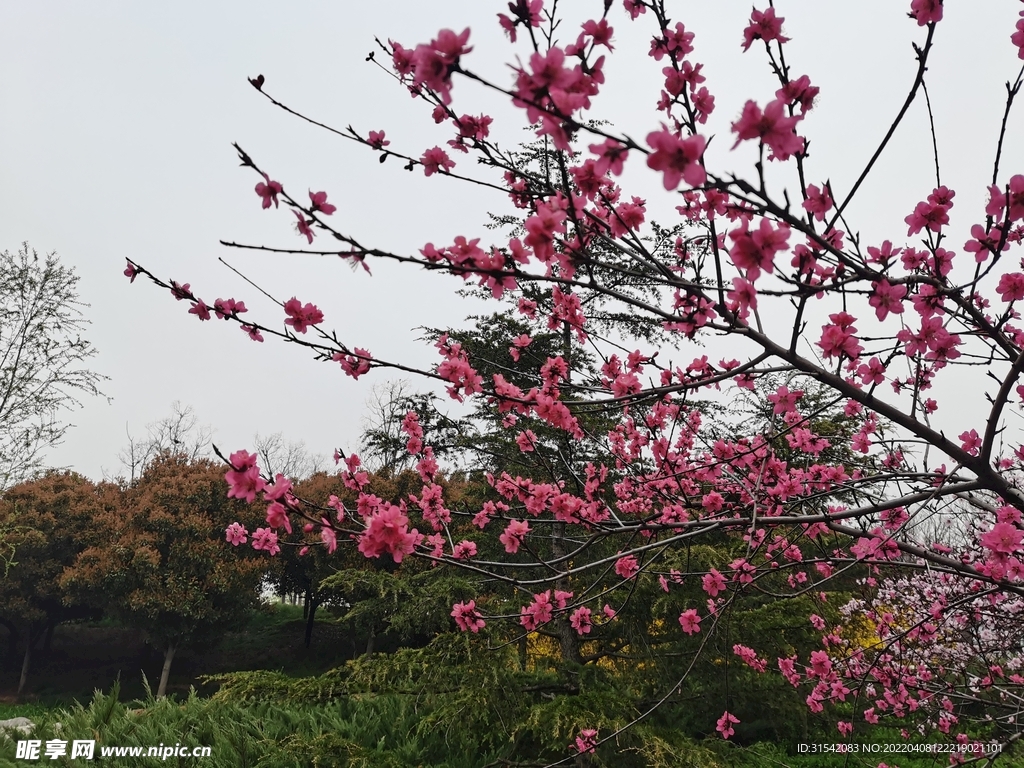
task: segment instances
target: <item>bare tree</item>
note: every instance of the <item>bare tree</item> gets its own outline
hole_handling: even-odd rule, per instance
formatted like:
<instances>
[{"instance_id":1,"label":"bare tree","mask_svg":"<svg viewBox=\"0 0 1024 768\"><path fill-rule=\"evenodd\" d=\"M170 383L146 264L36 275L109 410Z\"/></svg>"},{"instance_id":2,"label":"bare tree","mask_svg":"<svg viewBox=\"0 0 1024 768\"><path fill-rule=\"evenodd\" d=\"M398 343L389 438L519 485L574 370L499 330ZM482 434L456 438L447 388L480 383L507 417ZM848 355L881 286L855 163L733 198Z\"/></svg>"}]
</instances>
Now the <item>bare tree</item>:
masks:
<instances>
[{"instance_id":1,"label":"bare tree","mask_svg":"<svg viewBox=\"0 0 1024 768\"><path fill-rule=\"evenodd\" d=\"M327 463L323 456L312 454L307 450L304 441L285 441L280 431L267 436L256 434L253 443L261 464L271 476L278 474L294 479L302 479L326 469Z\"/></svg>"},{"instance_id":2,"label":"bare tree","mask_svg":"<svg viewBox=\"0 0 1024 768\"><path fill-rule=\"evenodd\" d=\"M45 450L60 443L71 424L64 420L62 412L83 405L78 397L100 395L99 385L104 377L85 366L86 361L97 351L82 335L88 323L81 310L88 305L80 301L77 290L78 278L73 268L61 264L55 252L42 257L24 242L16 254L5 250L0 256L0 490L31 476L42 468Z\"/></svg>"},{"instance_id":3,"label":"bare tree","mask_svg":"<svg viewBox=\"0 0 1024 768\"><path fill-rule=\"evenodd\" d=\"M163 454L178 455L192 462L209 454L213 431L211 426L200 424L193 408L176 401L172 403L170 415L146 426L146 437L136 440L126 428L128 443L118 456L121 463L128 471L129 479L132 483L154 458Z\"/></svg>"}]
</instances>

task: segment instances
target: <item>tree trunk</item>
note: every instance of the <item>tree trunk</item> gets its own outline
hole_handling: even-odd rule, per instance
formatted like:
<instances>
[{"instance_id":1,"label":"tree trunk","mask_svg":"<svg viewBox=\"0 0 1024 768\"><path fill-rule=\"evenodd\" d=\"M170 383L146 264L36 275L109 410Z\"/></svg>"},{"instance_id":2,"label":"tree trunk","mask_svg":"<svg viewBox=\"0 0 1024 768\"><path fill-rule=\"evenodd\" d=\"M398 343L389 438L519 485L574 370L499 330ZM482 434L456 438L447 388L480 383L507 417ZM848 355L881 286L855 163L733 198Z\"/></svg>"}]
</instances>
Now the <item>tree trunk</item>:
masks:
<instances>
[{"instance_id":1,"label":"tree trunk","mask_svg":"<svg viewBox=\"0 0 1024 768\"><path fill-rule=\"evenodd\" d=\"M157 693L157 699L165 697L167 685L172 663L176 649L175 642L169 642L165 652L164 661Z\"/></svg>"},{"instance_id":2,"label":"tree trunk","mask_svg":"<svg viewBox=\"0 0 1024 768\"><path fill-rule=\"evenodd\" d=\"M0 625L6 628L9 632L8 645L8 657L12 659L17 656L18 642L20 638L20 633L14 623L1 617L0 618Z\"/></svg>"},{"instance_id":3,"label":"tree trunk","mask_svg":"<svg viewBox=\"0 0 1024 768\"><path fill-rule=\"evenodd\" d=\"M311 587L307 586L304 592L303 603L303 620L308 619L310 611L311 601ZM307 648L308 646L308 640L307 642Z\"/></svg>"},{"instance_id":4,"label":"tree trunk","mask_svg":"<svg viewBox=\"0 0 1024 768\"><path fill-rule=\"evenodd\" d=\"M31 662L31 655L33 643L32 630L31 625L28 630L26 638L25 649L17 692L17 695L20 696L24 689L26 684Z\"/></svg>"},{"instance_id":5,"label":"tree trunk","mask_svg":"<svg viewBox=\"0 0 1024 768\"><path fill-rule=\"evenodd\" d=\"M48 657L51 650L53 635L58 622L54 619L49 619L46 626L43 644L43 651Z\"/></svg>"},{"instance_id":6,"label":"tree trunk","mask_svg":"<svg viewBox=\"0 0 1024 768\"><path fill-rule=\"evenodd\" d=\"M315 613L320 603L312 596L310 591L307 591L306 609L305 648L309 648L311 644L311 638L314 626L315 617Z\"/></svg>"}]
</instances>

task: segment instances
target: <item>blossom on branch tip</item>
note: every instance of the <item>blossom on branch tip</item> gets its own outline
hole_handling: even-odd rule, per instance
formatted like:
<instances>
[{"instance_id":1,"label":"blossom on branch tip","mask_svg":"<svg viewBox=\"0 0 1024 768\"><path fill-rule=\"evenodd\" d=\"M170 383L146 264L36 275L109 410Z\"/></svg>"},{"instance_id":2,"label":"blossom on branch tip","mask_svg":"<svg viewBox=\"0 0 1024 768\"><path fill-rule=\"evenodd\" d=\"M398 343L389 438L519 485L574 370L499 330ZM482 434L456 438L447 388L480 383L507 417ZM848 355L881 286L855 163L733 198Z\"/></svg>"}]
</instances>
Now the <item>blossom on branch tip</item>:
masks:
<instances>
[{"instance_id":1,"label":"blossom on branch tip","mask_svg":"<svg viewBox=\"0 0 1024 768\"><path fill-rule=\"evenodd\" d=\"M266 487L266 482L262 479L257 462L257 456L244 450L240 450L231 454L230 459L231 468L225 473L225 479L229 486L228 497L242 499L251 504L255 499L256 495Z\"/></svg>"},{"instance_id":2,"label":"blossom on branch tip","mask_svg":"<svg viewBox=\"0 0 1024 768\"><path fill-rule=\"evenodd\" d=\"M131 283L133 283L136 277L141 271L138 267L134 265L130 262L127 262L127 266L124 271L124 275L129 278Z\"/></svg>"},{"instance_id":3,"label":"blossom on branch tip","mask_svg":"<svg viewBox=\"0 0 1024 768\"><path fill-rule=\"evenodd\" d=\"M911 7L910 17L915 19L920 27L931 23L935 23L942 20L943 16L943 0L912 0Z\"/></svg>"},{"instance_id":4,"label":"blossom on branch tip","mask_svg":"<svg viewBox=\"0 0 1024 768\"><path fill-rule=\"evenodd\" d=\"M309 196L311 200L311 209L315 212L320 212L326 215L332 215L336 210L336 206L327 202L327 194L324 190L316 193L309 191Z\"/></svg>"},{"instance_id":5,"label":"blossom on branch tip","mask_svg":"<svg viewBox=\"0 0 1024 768\"><path fill-rule=\"evenodd\" d=\"M728 740L735 732L732 725L740 722L740 720L726 710L717 721L716 731L719 732L723 739Z\"/></svg>"},{"instance_id":6,"label":"blossom on branch tip","mask_svg":"<svg viewBox=\"0 0 1024 768\"><path fill-rule=\"evenodd\" d=\"M774 8L770 7L763 11L752 10L749 24L744 30L743 34L744 40L741 46L746 52L755 40L763 40L767 43L774 40L781 44L789 41L790 38L782 36L782 24L786 18L776 17Z\"/></svg>"},{"instance_id":7,"label":"blossom on branch tip","mask_svg":"<svg viewBox=\"0 0 1024 768\"><path fill-rule=\"evenodd\" d=\"M470 34L470 29L466 28L459 35L448 29L441 30L436 38L429 44L421 44L412 52L411 59L414 89L423 85L439 94L443 105L451 104L451 75L458 68L461 55L472 51L472 47L466 45Z\"/></svg>"}]
</instances>

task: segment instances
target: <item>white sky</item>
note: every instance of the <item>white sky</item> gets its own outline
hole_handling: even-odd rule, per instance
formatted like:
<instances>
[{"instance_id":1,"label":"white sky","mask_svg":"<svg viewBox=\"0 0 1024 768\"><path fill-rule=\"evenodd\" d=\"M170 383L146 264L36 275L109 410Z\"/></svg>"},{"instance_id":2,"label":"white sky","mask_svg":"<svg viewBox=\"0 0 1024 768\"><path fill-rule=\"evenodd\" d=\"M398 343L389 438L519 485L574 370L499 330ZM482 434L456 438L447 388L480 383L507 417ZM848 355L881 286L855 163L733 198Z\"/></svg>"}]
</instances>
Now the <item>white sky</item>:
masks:
<instances>
[{"instance_id":1,"label":"white sky","mask_svg":"<svg viewBox=\"0 0 1024 768\"><path fill-rule=\"evenodd\" d=\"M126 425L136 436L180 400L215 428L215 442L227 450L247 446L253 433L279 432L319 453L356 445L364 403L379 372L353 383L332 364L315 364L298 348L271 342L255 345L231 323L200 323L167 294L144 282L131 286L121 273L129 256L163 277L188 282L205 301L230 296L247 301L253 317L284 317L216 260L222 256L276 296L317 303L345 343L426 366L436 360L432 347L416 342L418 327L454 324L475 308L451 299L457 280L374 262L372 278L335 260L250 255L221 247L220 239L278 246L298 245L290 211L262 211L252 171L239 168L230 142L237 141L293 193L325 189L343 227L367 243L411 254L428 241L447 245L455 235L479 236L488 211L508 211L504 196L403 168L283 114L252 89L245 78L264 73L267 91L301 111L339 128L385 129L394 149L415 155L450 138L451 129L435 127L425 108L364 59L376 36L415 46L445 27L473 29L466 67L507 84L513 55L495 20L507 3L476 0L274 3L268 2L86 3L51 1L0 4L0 249L16 250L25 239L40 252L55 250L80 273L97 370L110 377L105 394L71 416L75 427L50 460L96 478L119 471L116 455L125 443ZM800 129L811 138L810 181L830 180L841 195L850 185L905 97L915 66L910 41L924 41L924 32L905 16L910 2L780 3L790 65L822 88L818 105ZM1020 2L950 3L938 30L928 83L936 113L944 183L956 189L954 247L966 240L970 224L981 220L1005 83L1021 66L1009 41ZM750 153L730 153L729 127L748 97L765 104L775 91L762 50L739 50L750 2L678 2L677 18L696 34L694 60L705 62L706 83L718 100L707 133L719 135L707 155L714 170L748 172ZM850 213L867 242L905 241L904 218L934 185L923 100L911 114ZM645 56L652 26L647 17L630 24L618 0L611 16L618 48L607 64L608 83L593 112L638 139L658 126L653 107L661 88L661 65ZM457 111L494 114L497 135L512 143L521 137L522 116L480 88L457 78L453 94ZM671 223L676 202L659 192L661 180L635 159L628 164L624 191L648 197L653 218ZM1024 171L1020 139L1007 145L1003 177ZM598 1L561 3L574 12L601 11ZM1024 135L1020 111L1011 120L1009 137ZM579 27L565 27L563 43L576 36ZM459 170L473 170L461 154Z\"/></svg>"}]
</instances>

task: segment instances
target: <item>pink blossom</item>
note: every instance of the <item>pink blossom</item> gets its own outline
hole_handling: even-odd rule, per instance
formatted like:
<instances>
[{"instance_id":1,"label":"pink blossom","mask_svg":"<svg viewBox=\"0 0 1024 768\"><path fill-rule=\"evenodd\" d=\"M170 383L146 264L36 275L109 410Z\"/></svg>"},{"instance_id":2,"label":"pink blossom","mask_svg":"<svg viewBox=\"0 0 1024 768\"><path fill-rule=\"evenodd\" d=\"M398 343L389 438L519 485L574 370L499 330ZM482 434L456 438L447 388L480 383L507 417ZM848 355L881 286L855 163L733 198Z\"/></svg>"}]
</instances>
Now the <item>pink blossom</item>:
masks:
<instances>
[{"instance_id":1,"label":"pink blossom","mask_svg":"<svg viewBox=\"0 0 1024 768\"><path fill-rule=\"evenodd\" d=\"M218 298L214 304L215 312L218 318L226 320L230 317L247 312L244 302L240 301L236 302L233 298L225 299Z\"/></svg>"},{"instance_id":2,"label":"pink blossom","mask_svg":"<svg viewBox=\"0 0 1024 768\"><path fill-rule=\"evenodd\" d=\"M948 206L923 201L918 203L913 212L904 219L908 226L908 236L914 235L925 229L938 233L943 226L949 223Z\"/></svg>"},{"instance_id":3,"label":"pink blossom","mask_svg":"<svg viewBox=\"0 0 1024 768\"><path fill-rule=\"evenodd\" d=\"M582 636L590 633L592 626L592 610L584 605L574 610L570 616L570 624L576 631L578 635Z\"/></svg>"},{"instance_id":4,"label":"pink blossom","mask_svg":"<svg viewBox=\"0 0 1024 768\"><path fill-rule=\"evenodd\" d=\"M1009 195L1008 200L1009 206L1008 217L1010 221L1015 221L1020 219L1024 219L1024 175L1020 174L1013 175L1008 183ZM1006 195L1001 195L1005 207L1007 200ZM1022 20L1018 25L1024 24Z\"/></svg>"},{"instance_id":5,"label":"pink blossom","mask_svg":"<svg viewBox=\"0 0 1024 768\"><path fill-rule=\"evenodd\" d=\"M615 571L621 578L626 579L632 578L639 571L639 565L634 555L626 555L618 559L615 564Z\"/></svg>"},{"instance_id":6,"label":"pink blossom","mask_svg":"<svg viewBox=\"0 0 1024 768\"><path fill-rule=\"evenodd\" d=\"M726 584L723 576L717 569L713 569L702 577L702 587L706 593L712 597L716 597L718 594L726 589Z\"/></svg>"},{"instance_id":7,"label":"pink blossom","mask_svg":"<svg viewBox=\"0 0 1024 768\"><path fill-rule=\"evenodd\" d=\"M226 472L225 479L229 486L228 497L242 499L251 504L255 499L256 495L266 487L265 481L261 478L256 455L250 454L243 449L230 455L231 469Z\"/></svg>"},{"instance_id":8,"label":"pink blossom","mask_svg":"<svg viewBox=\"0 0 1024 768\"><path fill-rule=\"evenodd\" d=\"M640 15L646 13L647 8L645 3L640 0L623 0L623 5L625 9L630 16L631 20L635 20Z\"/></svg>"},{"instance_id":9,"label":"pink blossom","mask_svg":"<svg viewBox=\"0 0 1024 768\"><path fill-rule=\"evenodd\" d=\"M734 716L727 711L726 710L718 720L716 729L721 735L723 739L729 739L735 732L731 725L741 722Z\"/></svg>"},{"instance_id":10,"label":"pink blossom","mask_svg":"<svg viewBox=\"0 0 1024 768\"><path fill-rule=\"evenodd\" d=\"M383 504L369 519L365 530L359 539L358 549L368 558L377 557L388 552L396 563L401 563L405 555L412 553L420 537L416 530L408 530L409 519L401 508L392 504Z\"/></svg>"},{"instance_id":11,"label":"pink blossom","mask_svg":"<svg viewBox=\"0 0 1024 768\"><path fill-rule=\"evenodd\" d=\"M870 386L875 386L880 384L884 381L885 367L877 357L872 357L868 363L859 365L857 369L857 373L861 378L863 384Z\"/></svg>"},{"instance_id":12,"label":"pink blossom","mask_svg":"<svg viewBox=\"0 0 1024 768\"><path fill-rule=\"evenodd\" d=\"M337 548L337 537L335 532L327 520L322 519L323 524L320 533L321 540L327 549L328 554L333 554Z\"/></svg>"},{"instance_id":13,"label":"pink blossom","mask_svg":"<svg viewBox=\"0 0 1024 768\"><path fill-rule=\"evenodd\" d=\"M369 132L367 141L372 148L377 149L382 149L392 143L388 140L386 140L384 131L371 131Z\"/></svg>"},{"instance_id":14,"label":"pink blossom","mask_svg":"<svg viewBox=\"0 0 1024 768\"><path fill-rule=\"evenodd\" d=\"M541 22L541 13L543 5L543 0L517 0L508 4L510 10L515 17L514 20L503 14L498 14L499 23L507 34L511 42L515 43L517 39L516 28L520 24L530 27L539 27Z\"/></svg>"},{"instance_id":15,"label":"pink blossom","mask_svg":"<svg viewBox=\"0 0 1024 768\"><path fill-rule=\"evenodd\" d=\"M180 284L173 280L172 279L170 291L177 301L185 300L187 299L192 300L190 283Z\"/></svg>"},{"instance_id":16,"label":"pink blossom","mask_svg":"<svg viewBox=\"0 0 1024 768\"><path fill-rule=\"evenodd\" d=\"M332 204L327 203L327 193L323 191L315 193L309 190L309 196L311 200L311 209L315 212L320 212L326 215L331 215L336 211L336 207Z\"/></svg>"},{"instance_id":17,"label":"pink blossom","mask_svg":"<svg viewBox=\"0 0 1024 768\"><path fill-rule=\"evenodd\" d=\"M961 442L961 448L973 456L976 456L982 446L982 441L975 428L960 434L958 438Z\"/></svg>"},{"instance_id":18,"label":"pink blossom","mask_svg":"<svg viewBox=\"0 0 1024 768\"><path fill-rule=\"evenodd\" d=\"M1016 22L1015 29L1016 30L1011 36L1011 43L1018 48L1018 58L1024 60L1024 10L1020 14L1021 18Z\"/></svg>"},{"instance_id":19,"label":"pink blossom","mask_svg":"<svg viewBox=\"0 0 1024 768\"><path fill-rule=\"evenodd\" d=\"M692 608L683 611L679 617L679 622L683 631L688 635L692 635L700 632L700 625L701 619L696 609Z\"/></svg>"},{"instance_id":20,"label":"pink blossom","mask_svg":"<svg viewBox=\"0 0 1024 768\"><path fill-rule=\"evenodd\" d=\"M293 214L296 216L297 220L295 226L298 233L306 237L309 244L311 244L315 235L309 224L313 224L313 220L307 220L302 212L296 209L292 209Z\"/></svg>"},{"instance_id":21,"label":"pink blossom","mask_svg":"<svg viewBox=\"0 0 1024 768\"><path fill-rule=\"evenodd\" d=\"M769 159L786 160L791 156L802 152L804 147L804 139L795 133L795 127L801 119L800 115L786 116L786 102L778 99L767 104L763 112L753 100L747 100L739 120L732 124L732 131L738 135L733 149L743 140L758 139L770 148L772 153Z\"/></svg>"},{"instance_id":22,"label":"pink blossom","mask_svg":"<svg viewBox=\"0 0 1024 768\"><path fill-rule=\"evenodd\" d=\"M628 154L628 149L618 141L610 138L599 144L593 144L589 146L590 151L598 156L594 165L594 174L598 177L602 177L610 172L615 175L622 175L624 161Z\"/></svg>"},{"instance_id":23,"label":"pink blossom","mask_svg":"<svg viewBox=\"0 0 1024 768\"><path fill-rule=\"evenodd\" d=\"M857 319L845 312L839 312L828 316L832 323L822 326L822 335L818 343L821 348L826 359L845 356L852 360L857 360L863 348L855 335L857 329L853 324Z\"/></svg>"},{"instance_id":24,"label":"pink blossom","mask_svg":"<svg viewBox=\"0 0 1024 768\"><path fill-rule=\"evenodd\" d=\"M259 342L263 342L264 338L260 331L257 327L250 325L243 325L240 326L243 331L247 333L252 340Z\"/></svg>"},{"instance_id":25,"label":"pink blossom","mask_svg":"<svg viewBox=\"0 0 1024 768\"><path fill-rule=\"evenodd\" d=\"M582 754L590 753L594 753L596 748L598 729L581 729L575 740L574 746L577 751Z\"/></svg>"},{"instance_id":26,"label":"pink blossom","mask_svg":"<svg viewBox=\"0 0 1024 768\"><path fill-rule=\"evenodd\" d=\"M125 276L129 277L131 283L133 283L136 277L140 272L140 268L133 264L129 261L126 268L123 273Z\"/></svg>"},{"instance_id":27,"label":"pink blossom","mask_svg":"<svg viewBox=\"0 0 1024 768\"><path fill-rule=\"evenodd\" d=\"M423 166L425 176L430 176L435 173L448 173L451 169L455 167L455 162L451 160L445 151L439 147L436 146L425 151L419 160Z\"/></svg>"},{"instance_id":28,"label":"pink blossom","mask_svg":"<svg viewBox=\"0 0 1024 768\"><path fill-rule=\"evenodd\" d=\"M776 228L768 218L762 218L757 229L749 231L748 224L745 220L740 228L730 231L728 236L733 242L729 255L736 267L747 270L747 280L756 281L763 271L769 274L773 273L776 254L788 249L788 240L791 231L789 226L780 222Z\"/></svg>"},{"instance_id":29,"label":"pink blossom","mask_svg":"<svg viewBox=\"0 0 1024 768\"><path fill-rule=\"evenodd\" d=\"M201 299L194 301L188 313L196 315L201 321L207 321L211 319L209 308Z\"/></svg>"},{"instance_id":30,"label":"pink blossom","mask_svg":"<svg viewBox=\"0 0 1024 768\"><path fill-rule=\"evenodd\" d=\"M525 430L516 437L516 443L522 453L534 452L537 441L536 435L530 430Z\"/></svg>"},{"instance_id":31,"label":"pink blossom","mask_svg":"<svg viewBox=\"0 0 1024 768\"><path fill-rule=\"evenodd\" d=\"M1014 525L1007 522L997 522L991 529L980 537L981 544L992 552L1005 555L1014 554L1020 551L1024 531Z\"/></svg>"},{"instance_id":32,"label":"pink blossom","mask_svg":"<svg viewBox=\"0 0 1024 768\"><path fill-rule=\"evenodd\" d=\"M234 546L246 543L248 532L246 528L237 522L232 522L226 529L226 540Z\"/></svg>"},{"instance_id":33,"label":"pink blossom","mask_svg":"<svg viewBox=\"0 0 1024 768\"><path fill-rule=\"evenodd\" d=\"M461 55L472 51L472 47L466 45L471 31L467 28L457 35L453 31L446 29L440 31L437 38L428 45L418 45L412 54L414 88L424 85L439 94L443 103L447 105L451 103L451 74L458 68Z\"/></svg>"},{"instance_id":34,"label":"pink blossom","mask_svg":"<svg viewBox=\"0 0 1024 768\"><path fill-rule=\"evenodd\" d=\"M485 626L485 621L479 616L474 599L467 602L462 602L454 604L450 615L454 618L456 623L460 630L476 633Z\"/></svg>"},{"instance_id":35,"label":"pink blossom","mask_svg":"<svg viewBox=\"0 0 1024 768\"><path fill-rule=\"evenodd\" d=\"M869 305L875 308L876 316L879 321L884 321L889 313L902 314L904 310L903 301L907 294L907 287L903 285L891 285L887 279L872 283L872 293L868 300Z\"/></svg>"},{"instance_id":36,"label":"pink blossom","mask_svg":"<svg viewBox=\"0 0 1024 768\"><path fill-rule=\"evenodd\" d=\"M500 542L504 545L506 552L512 554L517 553L523 539L530 530L528 522L517 520L511 520L503 533L499 537Z\"/></svg>"},{"instance_id":37,"label":"pink blossom","mask_svg":"<svg viewBox=\"0 0 1024 768\"><path fill-rule=\"evenodd\" d=\"M372 357L371 353L367 350L358 347L353 350L353 354L347 354L340 352L332 355L332 360L340 363L343 371L354 379L358 379L362 375L366 373L370 370Z\"/></svg>"},{"instance_id":38,"label":"pink blossom","mask_svg":"<svg viewBox=\"0 0 1024 768\"><path fill-rule=\"evenodd\" d=\"M811 85L808 75L803 75L787 83L783 87L776 91L775 96L789 104L798 104L803 112L810 111L820 91L818 87Z\"/></svg>"},{"instance_id":39,"label":"pink blossom","mask_svg":"<svg viewBox=\"0 0 1024 768\"><path fill-rule=\"evenodd\" d=\"M796 390L790 391L787 385L781 385L774 393L767 396L768 401L773 404L773 414L778 415L788 413L795 410L797 401L802 398L804 394L802 390Z\"/></svg>"},{"instance_id":40,"label":"pink blossom","mask_svg":"<svg viewBox=\"0 0 1024 768\"><path fill-rule=\"evenodd\" d=\"M303 304L294 297L284 304L284 310L289 319L285 320L285 324L291 326L298 333L306 333L308 327L323 322L324 316L318 308L310 303Z\"/></svg>"},{"instance_id":41,"label":"pink blossom","mask_svg":"<svg viewBox=\"0 0 1024 768\"><path fill-rule=\"evenodd\" d=\"M655 151L646 158L648 167L656 171L662 171L664 188L670 192L678 187L681 180L692 186L698 186L706 182L706 173L700 162L706 143L703 136L695 135L683 139L667 129L649 133L647 137L647 144Z\"/></svg>"},{"instance_id":42,"label":"pink blossom","mask_svg":"<svg viewBox=\"0 0 1024 768\"><path fill-rule=\"evenodd\" d=\"M270 501L276 501L291 495L291 491L293 486L291 480L280 473L276 473L275 480L273 485L267 487L265 491L265 498Z\"/></svg>"},{"instance_id":43,"label":"pink blossom","mask_svg":"<svg viewBox=\"0 0 1024 768\"><path fill-rule=\"evenodd\" d=\"M935 23L939 21L943 18L943 9L942 0L912 0L911 5L911 15L917 22L919 26L924 26L930 23Z\"/></svg>"},{"instance_id":44,"label":"pink blossom","mask_svg":"<svg viewBox=\"0 0 1024 768\"><path fill-rule=\"evenodd\" d=\"M453 558L461 560L477 556L477 546L475 542L467 540L462 540L453 547Z\"/></svg>"},{"instance_id":45,"label":"pink blossom","mask_svg":"<svg viewBox=\"0 0 1024 768\"><path fill-rule=\"evenodd\" d=\"M809 675L816 677L823 678L827 676L832 668L832 662L829 658L827 652L823 651L813 651L810 656L811 665Z\"/></svg>"},{"instance_id":46,"label":"pink blossom","mask_svg":"<svg viewBox=\"0 0 1024 768\"><path fill-rule=\"evenodd\" d=\"M550 601L550 590L540 593L535 594L530 605L522 608L520 615L520 623L529 631L533 631L542 625L551 621L553 616L553 607Z\"/></svg>"},{"instance_id":47,"label":"pink blossom","mask_svg":"<svg viewBox=\"0 0 1024 768\"><path fill-rule=\"evenodd\" d=\"M810 184L807 188L807 199L802 203L802 207L814 216L817 221L824 221L826 214L833 206L833 201L827 184L820 189L815 184Z\"/></svg>"},{"instance_id":48,"label":"pink blossom","mask_svg":"<svg viewBox=\"0 0 1024 768\"><path fill-rule=\"evenodd\" d=\"M741 46L746 52L755 40L760 39L767 43L776 39L780 44L787 42L789 38L782 36L781 31L784 17L776 17L774 8L770 7L764 11L753 10L751 16L749 25L743 31L744 41Z\"/></svg>"},{"instance_id":49,"label":"pink blossom","mask_svg":"<svg viewBox=\"0 0 1024 768\"><path fill-rule=\"evenodd\" d=\"M290 519L287 510L281 503L275 501L268 505L266 516L266 521L270 527L275 529L283 527L290 534L292 530Z\"/></svg>"},{"instance_id":50,"label":"pink blossom","mask_svg":"<svg viewBox=\"0 0 1024 768\"><path fill-rule=\"evenodd\" d=\"M753 283L743 278L732 278L733 289L727 293L728 305L730 310L737 313L740 320L746 321L749 315L749 310L757 308L757 291Z\"/></svg>"},{"instance_id":51,"label":"pink blossom","mask_svg":"<svg viewBox=\"0 0 1024 768\"><path fill-rule=\"evenodd\" d=\"M279 205L278 196L283 191L283 187L279 182L270 180L269 175L262 173L265 182L258 183L255 187L255 191L262 199L262 209L268 209L272 203L276 208Z\"/></svg>"},{"instance_id":52,"label":"pink blossom","mask_svg":"<svg viewBox=\"0 0 1024 768\"><path fill-rule=\"evenodd\" d=\"M252 549L265 551L272 556L276 556L280 551L277 534L268 528L257 528L252 535Z\"/></svg>"}]
</instances>

